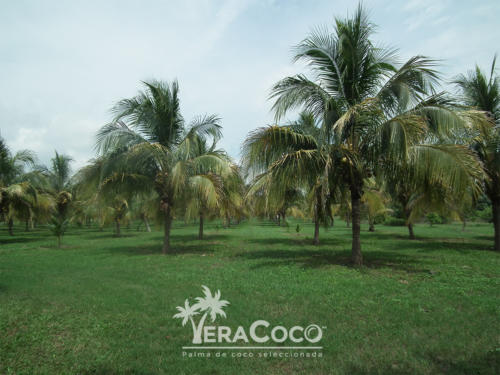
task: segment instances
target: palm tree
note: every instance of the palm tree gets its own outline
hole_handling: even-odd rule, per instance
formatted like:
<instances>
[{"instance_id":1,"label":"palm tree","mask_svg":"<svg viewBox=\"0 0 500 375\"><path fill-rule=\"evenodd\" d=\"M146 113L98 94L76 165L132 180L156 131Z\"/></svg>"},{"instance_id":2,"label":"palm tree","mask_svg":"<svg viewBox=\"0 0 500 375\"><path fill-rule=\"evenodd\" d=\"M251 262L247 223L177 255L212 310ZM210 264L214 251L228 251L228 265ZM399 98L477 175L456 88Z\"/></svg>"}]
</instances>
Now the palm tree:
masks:
<instances>
[{"instance_id":1,"label":"palm tree","mask_svg":"<svg viewBox=\"0 0 500 375\"><path fill-rule=\"evenodd\" d=\"M470 71L465 75L460 75L455 79L455 83L461 91L465 104L472 106L486 112L491 122L495 124L495 127L482 132L476 132L472 138L471 146L481 161L485 173L487 177L484 181L485 192L492 204L492 208L494 228L495 232L494 237L494 247L495 251L500 251L500 141L500 78L496 73L495 67L496 59L496 55L492 63L489 78L481 70L477 65L474 71Z\"/></svg>"},{"instance_id":2,"label":"palm tree","mask_svg":"<svg viewBox=\"0 0 500 375\"><path fill-rule=\"evenodd\" d=\"M25 172L26 167L31 167L35 166L36 160L35 154L29 150L23 150L19 151L13 155L4 140L0 136L0 187L7 186L19 180L20 176L25 175L26 171Z\"/></svg>"},{"instance_id":3,"label":"palm tree","mask_svg":"<svg viewBox=\"0 0 500 375\"><path fill-rule=\"evenodd\" d=\"M37 191L27 182L20 182L18 183L14 183L8 186L0 188L0 214L7 223L9 235L14 235L13 228L15 218L27 220L28 222L33 216L33 207L37 200Z\"/></svg>"},{"instance_id":4,"label":"palm tree","mask_svg":"<svg viewBox=\"0 0 500 375\"><path fill-rule=\"evenodd\" d=\"M61 222L67 219L70 204L72 200L71 187L71 167L70 165L73 160L70 156L59 154L56 150L55 155L51 160L50 167L39 165L35 166L33 172L26 176L39 191L51 194L55 202L55 213Z\"/></svg>"},{"instance_id":5,"label":"palm tree","mask_svg":"<svg viewBox=\"0 0 500 375\"><path fill-rule=\"evenodd\" d=\"M262 127L251 132L245 140L242 151L244 167L249 176L255 176L253 183L247 194L252 197L261 194L260 190L265 191L266 207L284 201L287 190L302 189L310 192L308 201L311 202L315 226L314 233L314 245L319 244L319 228L321 223L328 223L328 208L338 188L337 179L327 172L330 165L329 154L333 147L330 143L330 134L315 120L312 113L302 112L297 121L286 125Z\"/></svg>"},{"instance_id":6,"label":"palm tree","mask_svg":"<svg viewBox=\"0 0 500 375\"><path fill-rule=\"evenodd\" d=\"M111 123L102 127L97 136L97 148L102 155L117 154L107 164L106 168L120 174L137 175L149 181L142 188L153 187L160 198L159 207L163 214L164 228L163 254L170 252L170 232L176 199L185 189L186 175L178 162L189 159L193 148L195 148L200 139L210 138L215 141L220 138L219 118L215 115L198 117L187 127L181 114L178 95L179 87L176 81L170 84L158 81L144 82L145 89L133 98L120 100L112 109L115 115ZM213 164L215 160L208 156L199 160L200 163Z\"/></svg>"},{"instance_id":7,"label":"palm tree","mask_svg":"<svg viewBox=\"0 0 500 375\"><path fill-rule=\"evenodd\" d=\"M303 179L319 183L325 187L320 195L327 196L328 186L333 182L340 182L350 193L352 216L352 262L356 265L362 264L360 235L361 203L366 179L383 172L383 166L389 161L402 161L420 153L430 155L433 150L416 147L427 133L443 134L464 124L464 120L449 107L441 104L440 95L434 95L434 87L438 80L434 61L422 56L413 57L399 67L394 64L395 51L376 47L370 39L374 27L368 20L364 11L360 5L353 17L344 20L336 19L333 33L319 28L296 47L295 60L304 60L312 70L312 79L302 75L286 78L278 82L272 90L271 98L275 99L273 107L277 121L292 109L303 108L311 112L320 123L321 142L310 136L288 129L273 128L266 139L252 134L246 143L252 150L246 154L252 164L259 167L272 168L275 174L285 178ZM425 100L430 94L432 100Z\"/></svg>"},{"instance_id":8,"label":"palm tree","mask_svg":"<svg viewBox=\"0 0 500 375\"><path fill-rule=\"evenodd\" d=\"M361 201L366 211L369 227L368 231L373 232L375 231L375 220L378 215L384 215L391 210L387 207L388 199L382 190L377 187L375 183L371 181L367 181L366 188L362 197Z\"/></svg>"},{"instance_id":9,"label":"palm tree","mask_svg":"<svg viewBox=\"0 0 500 375\"><path fill-rule=\"evenodd\" d=\"M25 168L34 166L36 161L36 157L34 153L28 150L19 151L13 155L3 139L4 138L0 138L0 218L7 222L9 235L13 235L13 225L16 218L23 219L28 223L33 219L33 208L37 201L37 191L29 181L25 181L26 172Z\"/></svg>"},{"instance_id":10,"label":"palm tree","mask_svg":"<svg viewBox=\"0 0 500 375\"><path fill-rule=\"evenodd\" d=\"M230 159L223 150L216 149L216 141L209 145L205 139L199 137L195 146L191 148L189 157L179 160L174 169L177 173L181 172L183 176L179 175L176 179L180 182L185 179L182 183L186 188L182 193L182 200L186 202L186 219L193 217L199 217L199 230L198 239L203 240L204 220L207 216L221 211L225 195L231 193L231 186L227 185L235 171L232 167L232 163Z\"/></svg>"}]
</instances>

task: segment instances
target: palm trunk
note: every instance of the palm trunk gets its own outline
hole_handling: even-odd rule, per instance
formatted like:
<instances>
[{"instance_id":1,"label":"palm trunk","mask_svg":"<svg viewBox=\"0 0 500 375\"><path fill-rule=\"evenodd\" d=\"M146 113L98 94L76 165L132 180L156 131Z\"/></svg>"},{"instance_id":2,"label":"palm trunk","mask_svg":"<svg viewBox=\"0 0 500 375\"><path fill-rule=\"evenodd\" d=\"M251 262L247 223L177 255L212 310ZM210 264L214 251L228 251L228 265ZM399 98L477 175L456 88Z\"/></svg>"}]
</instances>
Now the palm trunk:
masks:
<instances>
[{"instance_id":1,"label":"palm trunk","mask_svg":"<svg viewBox=\"0 0 500 375\"><path fill-rule=\"evenodd\" d=\"M409 232L409 239L413 240L416 239L413 228L413 224L412 223L408 223L407 225Z\"/></svg>"},{"instance_id":2,"label":"palm trunk","mask_svg":"<svg viewBox=\"0 0 500 375\"><path fill-rule=\"evenodd\" d=\"M13 219L10 218L8 221L8 231L9 235L13 236L14 235L13 230Z\"/></svg>"},{"instance_id":3,"label":"palm trunk","mask_svg":"<svg viewBox=\"0 0 500 375\"><path fill-rule=\"evenodd\" d=\"M315 218L314 216L315 222L314 240L313 243L315 245L319 245L319 236L320 218L321 191L318 187L316 190L316 197L315 214Z\"/></svg>"},{"instance_id":4,"label":"palm trunk","mask_svg":"<svg viewBox=\"0 0 500 375\"><path fill-rule=\"evenodd\" d=\"M409 239L413 240L416 239L413 228L413 223L410 222L410 218L411 216L412 210L408 208L404 208L404 213L408 229L409 233ZM408 205L408 200L406 199L403 203L403 207L407 207Z\"/></svg>"},{"instance_id":5,"label":"palm trunk","mask_svg":"<svg viewBox=\"0 0 500 375\"><path fill-rule=\"evenodd\" d=\"M147 232L151 232L151 230L147 216L144 215L143 217L143 221Z\"/></svg>"},{"instance_id":6,"label":"palm trunk","mask_svg":"<svg viewBox=\"0 0 500 375\"><path fill-rule=\"evenodd\" d=\"M318 218L316 218L314 223L315 225L314 233L314 237L313 244L315 245L319 245L319 231L320 223Z\"/></svg>"},{"instance_id":7,"label":"palm trunk","mask_svg":"<svg viewBox=\"0 0 500 375\"><path fill-rule=\"evenodd\" d=\"M115 219L116 229L116 235L117 237L121 237L121 228L119 219Z\"/></svg>"},{"instance_id":8,"label":"palm trunk","mask_svg":"<svg viewBox=\"0 0 500 375\"><path fill-rule=\"evenodd\" d=\"M494 233L494 250L496 251L500 251L500 199L494 199L496 200L492 200L492 211L493 215Z\"/></svg>"},{"instance_id":9,"label":"palm trunk","mask_svg":"<svg viewBox=\"0 0 500 375\"><path fill-rule=\"evenodd\" d=\"M200 212L199 227L199 232L198 239L201 240L203 239L204 220L204 217L202 212Z\"/></svg>"},{"instance_id":10,"label":"palm trunk","mask_svg":"<svg viewBox=\"0 0 500 375\"><path fill-rule=\"evenodd\" d=\"M351 260L354 265L362 265L363 260L362 256L361 247L360 235L361 213L361 187L353 186L351 189L351 198L352 216L351 214L352 222L352 249Z\"/></svg>"},{"instance_id":11,"label":"palm trunk","mask_svg":"<svg viewBox=\"0 0 500 375\"><path fill-rule=\"evenodd\" d=\"M164 255L170 252L170 233L172 221L171 208L170 204L166 203L163 204L165 205L164 212L164 240L163 247L162 251Z\"/></svg>"}]
</instances>

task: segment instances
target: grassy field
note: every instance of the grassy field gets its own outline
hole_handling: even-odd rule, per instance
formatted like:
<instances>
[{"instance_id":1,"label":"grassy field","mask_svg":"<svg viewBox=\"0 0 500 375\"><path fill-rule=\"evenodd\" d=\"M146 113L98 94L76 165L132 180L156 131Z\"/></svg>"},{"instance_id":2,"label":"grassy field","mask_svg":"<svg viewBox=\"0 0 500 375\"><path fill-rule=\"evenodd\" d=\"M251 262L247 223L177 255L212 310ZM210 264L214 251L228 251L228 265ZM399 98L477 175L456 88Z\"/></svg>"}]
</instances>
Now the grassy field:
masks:
<instances>
[{"instance_id":1,"label":"grassy field","mask_svg":"<svg viewBox=\"0 0 500 375\"><path fill-rule=\"evenodd\" d=\"M226 230L210 223L206 228L206 240L196 241L197 226L175 223L173 231L174 254L161 256L161 232L146 233L126 229L122 238L114 238L110 228L101 233L97 228L70 229L64 240L62 249L57 249L55 238L42 228L28 233L16 227L16 236L9 238L3 225L0 229L0 374L367 374L495 374L500 372L499 254L492 252L492 226L485 224L472 224L462 233L460 225L416 226L417 241L409 241L405 228L379 226L374 234L363 230L362 237L366 266L359 269L348 267L351 230L338 220L335 227L321 233L321 246L311 246L312 225L303 222L301 233L296 233L294 224L288 229L265 222L244 223ZM190 344L193 330L172 317L178 305L201 294L201 285L221 290L222 298L230 301L226 318L216 322L233 327L246 326L258 318L288 327L316 323L325 326L323 358L184 358L181 347Z\"/></svg>"}]
</instances>

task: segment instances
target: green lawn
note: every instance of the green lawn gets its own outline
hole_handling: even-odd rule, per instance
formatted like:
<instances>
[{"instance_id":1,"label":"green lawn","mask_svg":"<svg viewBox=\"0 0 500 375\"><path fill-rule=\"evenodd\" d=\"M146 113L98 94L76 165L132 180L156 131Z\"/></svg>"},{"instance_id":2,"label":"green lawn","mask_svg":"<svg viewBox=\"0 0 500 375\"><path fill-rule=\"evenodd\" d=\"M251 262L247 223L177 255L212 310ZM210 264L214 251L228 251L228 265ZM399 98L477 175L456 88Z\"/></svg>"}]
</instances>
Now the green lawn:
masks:
<instances>
[{"instance_id":1,"label":"green lawn","mask_svg":"<svg viewBox=\"0 0 500 375\"><path fill-rule=\"evenodd\" d=\"M334 228L321 232L321 246L311 246L312 225L301 223L301 232L297 235L294 223L288 230L266 222L243 223L226 230L210 223L206 228L206 240L196 241L197 226L175 222L172 235L175 253L166 257L160 254L162 236L160 231L149 233L125 230L123 238L113 238L111 230L71 228L64 239L62 249L55 248L56 240L43 228L27 233L19 226L14 237L9 237L4 226L0 226L0 374L403 374L494 374L500 372L499 255L491 251L493 232L491 225L471 223L463 233L460 225L416 226L417 241L409 241L406 228L378 226L374 234L363 228L362 239L366 266L360 269L349 268L350 230L338 219ZM322 358L183 358L181 346L190 344L192 329L172 317L178 305L201 294L201 285L221 290L222 298L230 301L226 319L218 318L216 322L232 327L247 326L259 318L288 327L316 323L325 326Z\"/></svg>"}]
</instances>

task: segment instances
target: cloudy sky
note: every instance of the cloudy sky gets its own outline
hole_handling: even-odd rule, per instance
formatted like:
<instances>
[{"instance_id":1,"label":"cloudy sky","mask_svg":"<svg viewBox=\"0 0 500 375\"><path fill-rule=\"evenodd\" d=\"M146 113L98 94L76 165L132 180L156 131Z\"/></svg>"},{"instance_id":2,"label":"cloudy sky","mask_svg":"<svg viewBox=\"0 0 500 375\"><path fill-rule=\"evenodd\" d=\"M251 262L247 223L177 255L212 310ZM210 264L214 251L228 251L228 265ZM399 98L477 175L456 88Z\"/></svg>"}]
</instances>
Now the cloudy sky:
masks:
<instances>
[{"instance_id":1,"label":"cloudy sky","mask_svg":"<svg viewBox=\"0 0 500 375\"><path fill-rule=\"evenodd\" d=\"M281 78L299 72L302 68L291 63L291 47L303 39L314 26L330 25L335 16L343 17L355 9L357 2L352 0L279 0L107 1L26 1L2 1L0 16L0 133L14 151L27 148L37 152L41 161L47 164L56 149L74 158L73 168L78 168L94 155L93 146L97 129L110 119L109 108L121 98L134 96L140 86L140 81L153 78L163 80L179 79L182 112L188 120L197 114L215 113L222 117L224 137L220 145L237 159L241 143L250 129L271 123L270 104L267 98L271 85ZM500 0L475 0L365 0L365 5L378 29L375 39L382 44L399 48L402 59L421 53L443 61L440 70L447 79L478 64L487 69L499 47L500 31Z\"/></svg>"}]
</instances>

